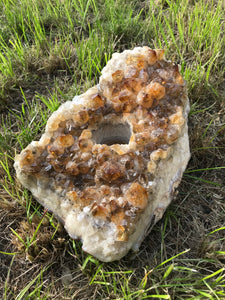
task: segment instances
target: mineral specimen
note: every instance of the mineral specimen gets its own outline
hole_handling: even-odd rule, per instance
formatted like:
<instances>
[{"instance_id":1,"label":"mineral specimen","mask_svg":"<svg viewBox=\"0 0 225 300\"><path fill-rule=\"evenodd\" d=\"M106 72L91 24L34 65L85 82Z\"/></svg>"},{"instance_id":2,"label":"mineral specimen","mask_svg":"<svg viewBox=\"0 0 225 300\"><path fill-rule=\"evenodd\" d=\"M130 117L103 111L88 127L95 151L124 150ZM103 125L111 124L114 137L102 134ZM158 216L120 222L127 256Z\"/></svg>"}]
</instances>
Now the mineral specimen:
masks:
<instances>
[{"instance_id":1,"label":"mineral specimen","mask_svg":"<svg viewBox=\"0 0 225 300\"><path fill-rule=\"evenodd\" d=\"M75 239L81 239L83 243L83 250L103 261L111 261L121 259L130 249L137 250L145 235L156 221L160 219L169 204L180 181L190 156L187 128L187 118L189 106L185 82L179 72L177 65L165 60L163 50L153 50L147 47L138 47L131 50L127 50L120 54L115 53L102 72L99 84L86 92L63 104L59 108L48 120L45 132L39 142L34 141L15 158L15 168L20 182L33 193L34 197L46 208L53 212L63 223L70 236Z\"/></svg>"}]
</instances>

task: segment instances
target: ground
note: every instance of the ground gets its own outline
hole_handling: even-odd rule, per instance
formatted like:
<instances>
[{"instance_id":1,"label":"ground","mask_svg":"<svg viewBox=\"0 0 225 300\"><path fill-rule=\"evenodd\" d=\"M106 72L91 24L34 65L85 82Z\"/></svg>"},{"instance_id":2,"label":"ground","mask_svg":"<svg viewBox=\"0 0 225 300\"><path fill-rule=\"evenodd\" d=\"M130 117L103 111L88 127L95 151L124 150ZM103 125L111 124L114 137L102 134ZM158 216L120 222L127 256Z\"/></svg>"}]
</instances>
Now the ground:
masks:
<instances>
[{"instance_id":1,"label":"ground","mask_svg":"<svg viewBox=\"0 0 225 300\"><path fill-rule=\"evenodd\" d=\"M111 1L78 0L80 1L4 0L0 4L0 107L1 113L0 146L0 290L3 299L208 299L224 299L225 275L225 124L225 44L224 23L225 17L223 1L210 0L194 1L187 0L171 1ZM191 152L191 158L178 190L178 194L161 219L145 239L137 253L131 252L118 262L102 263L81 250L81 242L70 239L60 223L33 199L31 194L20 185L16 178L13 166L14 156L33 140L38 140L43 132L48 117L61 103L86 90L98 82L100 71L111 57L112 53L143 45L166 49L166 57L181 66L181 71L187 83L191 107L189 118L189 132Z\"/></svg>"}]
</instances>

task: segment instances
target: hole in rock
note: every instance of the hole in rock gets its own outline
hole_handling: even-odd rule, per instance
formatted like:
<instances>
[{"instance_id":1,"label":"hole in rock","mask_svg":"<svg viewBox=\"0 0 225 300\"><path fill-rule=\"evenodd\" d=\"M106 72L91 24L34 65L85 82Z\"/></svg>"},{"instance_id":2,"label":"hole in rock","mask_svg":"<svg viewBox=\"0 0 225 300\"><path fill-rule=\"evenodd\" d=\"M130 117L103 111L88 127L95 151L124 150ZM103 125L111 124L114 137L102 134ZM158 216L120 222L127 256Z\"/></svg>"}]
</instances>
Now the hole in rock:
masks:
<instances>
[{"instance_id":1,"label":"hole in rock","mask_svg":"<svg viewBox=\"0 0 225 300\"><path fill-rule=\"evenodd\" d=\"M109 123L102 123L97 130L93 130L92 133L93 140L98 144L105 144L109 146L115 144L129 144L129 142L131 135L131 131L130 127L128 123L121 123L117 124Z\"/></svg>"}]
</instances>

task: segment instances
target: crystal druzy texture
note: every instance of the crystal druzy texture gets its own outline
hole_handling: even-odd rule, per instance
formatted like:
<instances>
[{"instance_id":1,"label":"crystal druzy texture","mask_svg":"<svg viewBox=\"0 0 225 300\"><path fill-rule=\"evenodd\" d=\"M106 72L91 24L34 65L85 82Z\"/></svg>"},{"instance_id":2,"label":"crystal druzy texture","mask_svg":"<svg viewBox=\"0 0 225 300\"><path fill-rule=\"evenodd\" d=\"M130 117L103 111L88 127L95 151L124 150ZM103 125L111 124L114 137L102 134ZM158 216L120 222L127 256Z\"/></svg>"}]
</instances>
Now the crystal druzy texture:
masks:
<instances>
[{"instance_id":1,"label":"crystal druzy texture","mask_svg":"<svg viewBox=\"0 0 225 300\"><path fill-rule=\"evenodd\" d=\"M112 58L103 69L99 84L86 92L63 104L50 117L40 141L34 141L15 157L15 167L18 178L23 185L30 190L36 199L59 218L72 238L83 240L83 250L103 261L111 261L120 259L131 249L136 251L144 237L156 221L160 219L171 200L184 172L190 156L187 128L187 118L189 107L186 86L177 66L165 60L163 50L153 50L147 47L138 47L131 50L113 54Z\"/></svg>"}]
</instances>

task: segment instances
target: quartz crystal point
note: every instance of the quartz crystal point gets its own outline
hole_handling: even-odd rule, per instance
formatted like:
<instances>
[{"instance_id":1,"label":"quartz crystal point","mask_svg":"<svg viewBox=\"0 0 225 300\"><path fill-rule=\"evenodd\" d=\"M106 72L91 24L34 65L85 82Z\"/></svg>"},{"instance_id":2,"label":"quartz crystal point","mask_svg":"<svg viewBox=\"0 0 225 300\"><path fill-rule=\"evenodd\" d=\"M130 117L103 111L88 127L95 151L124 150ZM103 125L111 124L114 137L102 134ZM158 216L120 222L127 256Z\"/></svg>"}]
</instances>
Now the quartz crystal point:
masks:
<instances>
[{"instance_id":1,"label":"quartz crystal point","mask_svg":"<svg viewBox=\"0 0 225 300\"><path fill-rule=\"evenodd\" d=\"M15 159L15 167L18 179L44 207L51 211L61 220L72 239L82 239L83 250L93 255L102 261L111 261L120 259L131 249L138 250L140 244L155 222L159 220L172 199L190 157L187 122L189 107L186 84L179 72L178 66L164 59L164 50L151 50L147 47L138 47L131 50L113 54L112 58L103 69L99 84L70 101L64 103L50 117L40 141L32 141Z\"/></svg>"}]
</instances>

